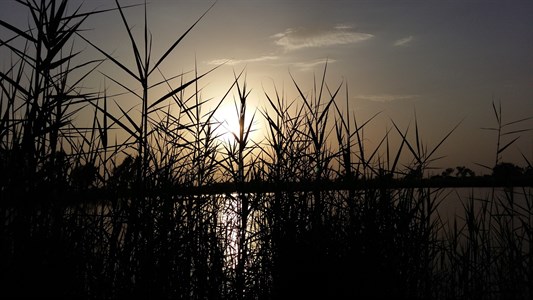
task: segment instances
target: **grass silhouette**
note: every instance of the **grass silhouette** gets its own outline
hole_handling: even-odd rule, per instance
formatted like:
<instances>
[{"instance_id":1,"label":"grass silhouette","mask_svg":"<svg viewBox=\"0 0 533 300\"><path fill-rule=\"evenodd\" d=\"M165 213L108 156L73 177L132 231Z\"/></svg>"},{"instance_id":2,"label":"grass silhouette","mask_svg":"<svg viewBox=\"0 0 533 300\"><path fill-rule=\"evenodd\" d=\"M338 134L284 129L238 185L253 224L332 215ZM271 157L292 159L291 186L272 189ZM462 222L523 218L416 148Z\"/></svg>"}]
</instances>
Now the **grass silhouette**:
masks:
<instances>
[{"instance_id":1,"label":"grass silhouette","mask_svg":"<svg viewBox=\"0 0 533 300\"><path fill-rule=\"evenodd\" d=\"M493 106L498 126L490 129L498 133L494 176L474 176L463 168L432 178L425 177L441 146L458 127L458 123L431 149L423 144L416 115L414 123L414 140L409 138L410 126L403 130L394 122L375 149L365 149L364 128L371 125L376 115L362 122L350 116L348 88L343 82L331 88L327 83L327 66L308 94L291 74L293 87L300 97L290 101L276 89L264 95L269 105L248 117L249 89L243 72L235 73L231 87L216 101L201 99L199 83L210 70L186 80L186 73L166 77L159 68L209 10L172 42L160 58L152 59L150 33L145 10L142 43L135 39L124 11L129 8L116 1L116 8L85 13L78 7L73 13L67 10L68 0L20 1L31 13L29 29L20 29L0 20L13 37L0 40L1 46L13 53L11 66L0 72L0 251L1 289L4 296L56 296L88 299L149 298L224 299L335 298L359 297L424 299L461 298L467 299L530 298L533 285L533 206L531 162L523 169L503 162L500 154L518 139L503 142L504 137L529 131L525 128L505 130L530 118L504 123L501 110ZM135 64L131 69L83 35L79 28L87 18L99 13L118 13L126 29ZM119 78L101 75L141 103L139 119L104 90L98 93L83 93L81 88L88 75L98 71L102 61L108 61L133 79L137 87L126 86ZM450 187L488 187L491 193L461 199L463 208L454 219L442 219L438 209ZM240 127L229 141L218 140L215 113L233 92ZM105 58L79 62L73 40L91 45ZM250 138L255 119L264 118L266 137L259 142ZM82 127L74 121L79 114L92 114L92 127ZM388 140L397 133L402 141L394 154ZM151 91L155 86L167 86L168 93L153 98ZM119 131L126 136L125 141L113 143L111 133ZM410 155L412 163L402 167L399 156ZM346 101L347 112L340 109L340 101ZM76 78L74 71L85 70Z\"/></svg>"}]
</instances>

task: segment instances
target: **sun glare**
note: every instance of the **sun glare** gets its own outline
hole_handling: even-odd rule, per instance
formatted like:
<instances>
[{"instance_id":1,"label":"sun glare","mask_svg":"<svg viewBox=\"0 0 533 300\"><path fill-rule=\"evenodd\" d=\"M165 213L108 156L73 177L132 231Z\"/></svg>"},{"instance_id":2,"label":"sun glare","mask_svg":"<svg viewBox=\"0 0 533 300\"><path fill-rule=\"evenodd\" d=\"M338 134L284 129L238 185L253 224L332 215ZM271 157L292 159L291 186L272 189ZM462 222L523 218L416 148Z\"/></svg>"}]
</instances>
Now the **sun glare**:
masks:
<instances>
[{"instance_id":1,"label":"sun glare","mask_svg":"<svg viewBox=\"0 0 533 300\"><path fill-rule=\"evenodd\" d=\"M232 141L239 137L240 126L239 123L239 113L234 103L229 103L218 108L214 115L214 120L216 123L216 128L214 132L218 138L224 141ZM255 139L258 137L257 132L259 131L259 127L257 115L256 115L251 126L250 133L248 139ZM248 106L245 118L244 130L246 131L250 125L255 107Z\"/></svg>"},{"instance_id":2,"label":"sun glare","mask_svg":"<svg viewBox=\"0 0 533 300\"><path fill-rule=\"evenodd\" d=\"M226 140L232 140L236 137L234 135L238 136L239 132L239 125L238 114L237 110L233 104L219 107L217 111L215 112L214 117L216 123L216 127L215 132L219 139Z\"/></svg>"}]
</instances>

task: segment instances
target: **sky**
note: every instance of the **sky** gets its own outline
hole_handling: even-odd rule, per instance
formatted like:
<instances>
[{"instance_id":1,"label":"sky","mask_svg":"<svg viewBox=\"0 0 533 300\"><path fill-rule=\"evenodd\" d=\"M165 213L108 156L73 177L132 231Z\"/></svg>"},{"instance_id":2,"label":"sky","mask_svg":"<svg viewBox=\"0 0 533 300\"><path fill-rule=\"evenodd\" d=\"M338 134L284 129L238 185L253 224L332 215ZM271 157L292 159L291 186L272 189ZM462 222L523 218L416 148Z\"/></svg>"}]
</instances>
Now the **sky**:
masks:
<instances>
[{"instance_id":1,"label":"sky","mask_svg":"<svg viewBox=\"0 0 533 300\"><path fill-rule=\"evenodd\" d=\"M458 123L463 122L436 155L445 157L435 165L441 167L465 165L478 170L476 163L493 165L496 148L496 134L480 128L496 126L492 102L501 102L504 122L533 116L533 0L488 1L466 0L431 1L293 0L289 1L269 0L219 0L187 37L163 66L163 73L170 75L192 70L196 61L201 72L226 63L213 72L203 84L205 97L220 97L232 83L234 72L245 70L247 82L252 89L252 102L259 108L266 106L265 92L272 92L274 86L284 91L289 99L297 96L290 75L303 87L311 90L314 75L320 78L327 60L327 82L332 88L342 84L348 86L350 108L358 119L363 121L380 111L379 117L369 124L365 134L370 148L381 140L393 120L403 129L414 122L415 111L423 142L431 149ZM158 56L204 12L215 2L205 0L153 0L148 2L148 22L153 35L154 55ZM125 63L133 66L126 33L116 11L92 17L85 25L84 36ZM515 145L504 151L504 160L525 165L521 152L533 162L533 132L524 132ZM16 1L0 0L0 19L23 26L28 14ZM135 34L143 33L143 7L126 9L126 14ZM93 0L83 3L83 10L114 8L114 0ZM126 76L110 64L104 64L104 73ZM533 122L529 120L514 128L533 128ZM81 45L87 49L87 56L99 56L88 45ZM121 0L122 5L135 4L143 1ZM102 79L95 78L94 89L102 85Z\"/></svg>"}]
</instances>

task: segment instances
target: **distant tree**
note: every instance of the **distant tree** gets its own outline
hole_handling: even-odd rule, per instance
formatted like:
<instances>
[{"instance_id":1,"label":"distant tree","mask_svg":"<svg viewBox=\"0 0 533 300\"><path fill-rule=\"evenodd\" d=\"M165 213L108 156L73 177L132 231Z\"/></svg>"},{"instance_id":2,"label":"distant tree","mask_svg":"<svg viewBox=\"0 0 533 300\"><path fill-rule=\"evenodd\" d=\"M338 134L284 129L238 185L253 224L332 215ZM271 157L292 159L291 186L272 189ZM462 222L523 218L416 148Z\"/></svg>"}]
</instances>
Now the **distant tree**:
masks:
<instances>
[{"instance_id":1,"label":"distant tree","mask_svg":"<svg viewBox=\"0 0 533 300\"><path fill-rule=\"evenodd\" d=\"M451 177L452 173L453 175L454 169L452 168L448 168L442 172L441 175L443 177Z\"/></svg>"},{"instance_id":2,"label":"distant tree","mask_svg":"<svg viewBox=\"0 0 533 300\"><path fill-rule=\"evenodd\" d=\"M503 162L496 165L493 169L493 174L491 174L495 177L502 178L511 177L515 177L523 175L523 170L522 168L511 163L509 163Z\"/></svg>"},{"instance_id":3,"label":"distant tree","mask_svg":"<svg viewBox=\"0 0 533 300\"><path fill-rule=\"evenodd\" d=\"M133 187L135 183L136 178L136 174L140 161L139 157L135 157L128 155L122 162L121 164L115 167L112 173L110 180L110 184L114 185L116 188L123 189L128 189Z\"/></svg>"},{"instance_id":4,"label":"distant tree","mask_svg":"<svg viewBox=\"0 0 533 300\"><path fill-rule=\"evenodd\" d=\"M456 169L456 177L463 178L469 177L473 177L475 176L475 172L468 168L464 166L457 166Z\"/></svg>"},{"instance_id":5,"label":"distant tree","mask_svg":"<svg viewBox=\"0 0 533 300\"><path fill-rule=\"evenodd\" d=\"M70 175L71 185L74 189L81 190L85 190L91 187L95 182L97 178L97 174L98 170L91 162L86 164L77 166L71 171Z\"/></svg>"},{"instance_id":6,"label":"distant tree","mask_svg":"<svg viewBox=\"0 0 533 300\"><path fill-rule=\"evenodd\" d=\"M410 167L405 177L405 179L421 179L423 175L422 167L419 164L418 166L411 168Z\"/></svg>"},{"instance_id":7,"label":"distant tree","mask_svg":"<svg viewBox=\"0 0 533 300\"><path fill-rule=\"evenodd\" d=\"M531 166L527 166L529 167L526 167L524 171L524 175L529 176L533 176L533 167Z\"/></svg>"}]
</instances>

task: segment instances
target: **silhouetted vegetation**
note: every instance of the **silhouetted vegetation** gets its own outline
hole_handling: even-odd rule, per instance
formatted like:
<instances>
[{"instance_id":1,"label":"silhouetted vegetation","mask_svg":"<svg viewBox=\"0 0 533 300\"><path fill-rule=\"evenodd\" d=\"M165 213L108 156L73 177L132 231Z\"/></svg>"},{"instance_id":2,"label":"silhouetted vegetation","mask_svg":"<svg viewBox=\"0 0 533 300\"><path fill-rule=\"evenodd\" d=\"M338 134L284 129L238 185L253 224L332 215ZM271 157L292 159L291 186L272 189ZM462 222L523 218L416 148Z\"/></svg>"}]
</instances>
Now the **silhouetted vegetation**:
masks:
<instances>
[{"instance_id":1,"label":"silhouetted vegetation","mask_svg":"<svg viewBox=\"0 0 533 300\"><path fill-rule=\"evenodd\" d=\"M402 129L394 122L375 149L365 147L364 128L373 122L375 116L363 121L351 117L346 84L328 85L325 70L307 94L293 78L293 87L300 97L290 100L276 90L264 95L269 105L248 119L249 90L242 72L235 74L233 83L219 99L202 100L198 85L205 73L186 79L186 74L166 76L158 68L205 14L172 43L159 59L151 55L151 37L145 16L142 42L135 39L123 7L117 1L114 9L85 13L81 7L70 13L66 0L19 1L31 12L28 29L22 29L0 22L13 36L0 39L1 46L12 53L11 65L0 72L0 293L4 296L51 296L90 299L153 298L207 299L354 298L361 297L423 299L521 299L533 296L533 214L532 167L525 155L526 168L502 162L501 154L528 128L512 129L530 118L504 123L500 109L493 106L498 125L496 160L490 176L478 176L465 166L447 169L440 175L428 179L427 172L441 146L460 124L451 128L435 146L423 145L416 117L413 131ZM83 35L80 27L86 19L101 12L121 18L134 56L132 69ZM113 98L104 91L85 94L82 81L105 61L110 62L139 86L125 86L120 79L102 75L134 99L138 99L141 109L138 115L115 102L117 114L110 109ZM438 209L448 192L445 187L490 187L486 195L474 193L462 200L463 208L453 219L442 218ZM233 95L240 128L230 141L217 137L215 111ZM95 49L105 58L81 62L72 43L82 43ZM266 136L261 142L250 139L255 118L264 118ZM74 121L79 114L92 114L92 127L82 127ZM167 86L167 93L153 98L151 91L156 86ZM394 133L402 139L396 152L388 142ZM403 166L399 156L411 156L411 163ZM112 142L117 131L125 137L123 142ZM346 112L337 104L346 101Z\"/></svg>"}]
</instances>

